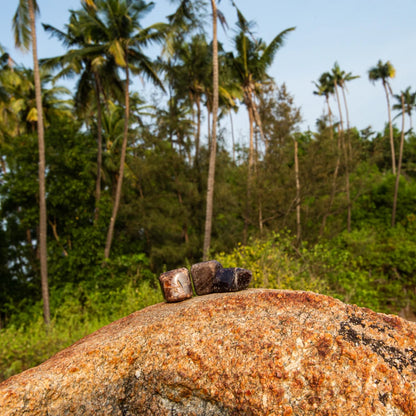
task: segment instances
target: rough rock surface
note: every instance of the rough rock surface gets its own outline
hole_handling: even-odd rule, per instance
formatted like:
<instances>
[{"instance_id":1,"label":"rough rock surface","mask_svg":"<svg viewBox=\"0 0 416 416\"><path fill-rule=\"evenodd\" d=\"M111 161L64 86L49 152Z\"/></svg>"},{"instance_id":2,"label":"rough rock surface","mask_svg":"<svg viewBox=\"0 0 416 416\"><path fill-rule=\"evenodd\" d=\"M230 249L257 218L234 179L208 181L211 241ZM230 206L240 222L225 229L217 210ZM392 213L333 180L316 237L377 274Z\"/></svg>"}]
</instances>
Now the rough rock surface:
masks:
<instances>
[{"instance_id":1,"label":"rough rock surface","mask_svg":"<svg viewBox=\"0 0 416 416\"><path fill-rule=\"evenodd\" d=\"M416 325L397 317L380 314L313 293L254 289L241 292L213 294L174 304L158 304L132 314L99 330L59 353L41 365L11 378L0 384L0 415L207 415L416 415Z\"/></svg>"}]
</instances>

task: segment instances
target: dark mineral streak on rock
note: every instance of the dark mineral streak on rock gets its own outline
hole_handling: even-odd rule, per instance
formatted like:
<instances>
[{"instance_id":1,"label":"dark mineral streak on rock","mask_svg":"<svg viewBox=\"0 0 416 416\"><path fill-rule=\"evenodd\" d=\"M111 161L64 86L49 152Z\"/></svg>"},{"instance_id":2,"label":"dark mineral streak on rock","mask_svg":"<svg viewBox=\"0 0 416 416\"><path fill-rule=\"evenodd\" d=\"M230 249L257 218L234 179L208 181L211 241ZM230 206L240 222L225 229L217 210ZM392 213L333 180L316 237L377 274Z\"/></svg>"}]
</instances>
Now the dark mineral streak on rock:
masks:
<instances>
[{"instance_id":1,"label":"dark mineral streak on rock","mask_svg":"<svg viewBox=\"0 0 416 416\"><path fill-rule=\"evenodd\" d=\"M175 302L182 301L188 299L192 297L192 290L190 278L188 270L185 268L180 268L163 273L159 276L159 280L164 298L168 302Z\"/></svg>"},{"instance_id":2,"label":"dark mineral streak on rock","mask_svg":"<svg viewBox=\"0 0 416 416\"><path fill-rule=\"evenodd\" d=\"M385 361L391 368L396 368L399 373L402 373L404 368L410 368L412 372L416 374L416 363L415 359L416 355L416 350L409 348L401 350L393 346L388 345L384 340L381 340L370 337L362 333L366 327L362 319L353 315L349 317L348 321L342 322L340 324L339 334L346 340L357 347L361 345L368 346L371 350ZM382 333L386 332L386 328L380 325L370 324L368 327ZM359 328L353 328L353 325L357 326Z\"/></svg>"},{"instance_id":3,"label":"dark mineral streak on rock","mask_svg":"<svg viewBox=\"0 0 416 416\"><path fill-rule=\"evenodd\" d=\"M215 277L213 287L213 292L231 292L243 290L247 288L252 278L252 273L248 270L240 268L224 268L217 271Z\"/></svg>"},{"instance_id":4,"label":"dark mineral streak on rock","mask_svg":"<svg viewBox=\"0 0 416 416\"><path fill-rule=\"evenodd\" d=\"M191 274L196 294L199 295L205 295L213 292L214 279L217 272L222 269L222 265L218 261L214 260L209 260L211 261L207 261L194 264L191 268Z\"/></svg>"}]
</instances>

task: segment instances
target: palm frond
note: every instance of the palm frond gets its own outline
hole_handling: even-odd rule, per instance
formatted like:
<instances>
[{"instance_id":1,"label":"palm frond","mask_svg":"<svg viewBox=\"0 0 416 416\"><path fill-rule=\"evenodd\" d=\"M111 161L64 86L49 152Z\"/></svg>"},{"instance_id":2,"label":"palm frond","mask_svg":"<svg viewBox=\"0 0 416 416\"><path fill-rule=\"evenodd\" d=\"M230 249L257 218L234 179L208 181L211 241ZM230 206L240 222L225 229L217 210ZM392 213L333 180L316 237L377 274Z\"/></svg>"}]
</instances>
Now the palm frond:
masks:
<instances>
[{"instance_id":1,"label":"palm frond","mask_svg":"<svg viewBox=\"0 0 416 416\"><path fill-rule=\"evenodd\" d=\"M19 4L13 17L12 25L14 34L14 38L16 47L24 51L28 51L30 47L31 43L31 32L30 23L29 8L29 4L27 0L19 0Z\"/></svg>"},{"instance_id":2,"label":"palm frond","mask_svg":"<svg viewBox=\"0 0 416 416\"><path fill-rule=\"evenodd\" d=\"M278 34L266 47L263 52L261 56L259 64L264 67L266 67L271 64L278 49L282 47L288 34L296 29L295 27L291 27L286 29Z\"/></svg>"}]
</instances>

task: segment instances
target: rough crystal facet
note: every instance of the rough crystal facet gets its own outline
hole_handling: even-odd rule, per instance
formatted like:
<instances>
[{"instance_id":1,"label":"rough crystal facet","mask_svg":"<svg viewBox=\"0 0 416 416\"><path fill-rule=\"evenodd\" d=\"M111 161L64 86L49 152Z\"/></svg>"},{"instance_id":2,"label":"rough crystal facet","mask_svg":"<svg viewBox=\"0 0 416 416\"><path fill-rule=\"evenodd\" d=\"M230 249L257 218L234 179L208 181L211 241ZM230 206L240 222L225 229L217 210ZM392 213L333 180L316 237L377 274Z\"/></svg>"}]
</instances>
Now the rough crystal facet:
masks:
<instances>
[{"instance_id":1,"label":"rough crystal facet","mask_svg":"<svg viewBox=\"0 0 416 416\"><path fill-rule=\"evenodd\" d=\"M214 260L209 260L211 261L207 261L194 264L191 268L191 274L196 294L199 295L205 295L214 292L213 288L215 276L218 271L222 269L222 265L218 261Z\"/></svg>"},{"instance_id":2,"label":"rough crystal facet","mask_svg":"<svg viewBox=\"0 0 416 416\"><path fill-rule=\"evenodd\" d=\"M180 268L163 273L159 276L159 280L164 298L165 298L166 302L175 302L182 301L188 299L192 297L192 288L189 273L186 268Z\"/></svg>"},{"instance_id":3,"label":"rough crystal facet","mask_svg":"<svg viewBox=\"0 0 416 416\"><path fill-rule=\"evenodd\" d=\"M213 286L213 292L230 292L243 290L247 288L252 278L252 272L248 270L240 268L223 268L218 270L215 276Z\"/></svg>"}]
</instances>

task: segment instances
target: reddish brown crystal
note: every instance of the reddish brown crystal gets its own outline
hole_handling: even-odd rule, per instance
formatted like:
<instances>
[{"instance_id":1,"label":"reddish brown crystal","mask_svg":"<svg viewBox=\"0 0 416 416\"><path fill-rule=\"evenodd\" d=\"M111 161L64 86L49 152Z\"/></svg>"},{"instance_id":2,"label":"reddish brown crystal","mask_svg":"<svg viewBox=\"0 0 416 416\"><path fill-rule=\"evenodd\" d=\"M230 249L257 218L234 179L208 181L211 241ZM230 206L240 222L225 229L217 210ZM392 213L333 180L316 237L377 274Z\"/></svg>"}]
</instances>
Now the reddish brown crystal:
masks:
<instances>
[{"instance_id":1,"label":"reddish brown crystal","mask_svg":"<svg viewBox=\"0 0 416 416\"><path fill-rule=\"evenodd\" d=\"M189 273L186 268L180 268L163 273L159 276L159 280L164 298L168 302L175 302L182 301L188 299L192 297L192 288Z\"/></svg>"}]
</instances>

